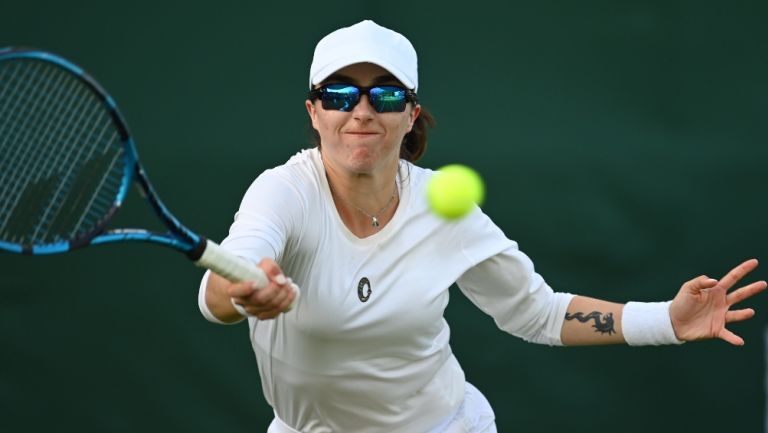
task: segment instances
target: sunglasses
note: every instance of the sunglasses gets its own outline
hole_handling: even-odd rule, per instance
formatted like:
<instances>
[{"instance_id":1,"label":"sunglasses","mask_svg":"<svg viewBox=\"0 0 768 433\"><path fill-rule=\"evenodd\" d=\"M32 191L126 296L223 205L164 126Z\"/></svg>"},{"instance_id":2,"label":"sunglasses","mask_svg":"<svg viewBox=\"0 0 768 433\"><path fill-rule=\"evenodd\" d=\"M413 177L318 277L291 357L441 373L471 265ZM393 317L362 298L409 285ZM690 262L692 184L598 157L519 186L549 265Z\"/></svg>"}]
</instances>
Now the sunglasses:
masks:
<instances>
[{"instance_id":1,"label":"sunglasses","mask_svg":"<svg viewBox=\"0 0 768 433\"><path fill-rule=\"evenodd\" d=\"M376 112L380 113L391 112L404 112L408 101L417 103L418 99L416 93L403 87L391 85L382 85L367 87L362 87L349 84L338 84L328 84L309 92L309 99L313 101L319 98L322 103L322 107L327 110L335 110L349 112L357 105L363 95L368 95L369 102Z\"/></svg>"}]
</instances>

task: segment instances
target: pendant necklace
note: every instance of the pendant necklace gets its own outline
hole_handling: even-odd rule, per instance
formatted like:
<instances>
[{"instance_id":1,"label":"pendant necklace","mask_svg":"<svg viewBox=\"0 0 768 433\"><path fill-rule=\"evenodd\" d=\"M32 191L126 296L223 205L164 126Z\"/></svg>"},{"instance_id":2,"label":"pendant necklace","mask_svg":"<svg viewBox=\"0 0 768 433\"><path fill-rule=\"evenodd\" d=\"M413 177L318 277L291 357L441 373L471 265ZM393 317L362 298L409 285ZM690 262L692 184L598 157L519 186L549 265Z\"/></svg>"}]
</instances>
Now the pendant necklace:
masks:
<instances>
[{"instance_id":1,"label":"pendant necklace","mask_svg":"<svg viewBox=\"0 0 768 433\"><path fill-rule=\"evenodd\" d=\"M397 195L398 191L398 186L396 181L395 183L395 187L391 196L387 202L379 211L374 214L370 214L350 201L348 200L344 200L349 204L362 213L370 218L371 218L371 226L375 228L380 227L379 217L392 203ZM329 184L330 187L330 181Z\"/></svg>"}]
</instances>

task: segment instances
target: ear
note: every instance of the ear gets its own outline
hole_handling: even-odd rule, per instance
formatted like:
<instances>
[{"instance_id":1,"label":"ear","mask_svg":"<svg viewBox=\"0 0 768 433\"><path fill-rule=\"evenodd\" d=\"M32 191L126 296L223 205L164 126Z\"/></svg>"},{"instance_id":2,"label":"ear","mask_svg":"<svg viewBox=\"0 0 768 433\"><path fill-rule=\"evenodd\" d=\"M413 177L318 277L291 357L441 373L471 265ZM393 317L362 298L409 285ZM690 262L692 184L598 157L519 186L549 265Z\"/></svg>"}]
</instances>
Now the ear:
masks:
<instances>
[{"instance_id":1,"label":"ear","mask_svg":"<svg viewBox=\"0 0 768 433\"><path fill-rule=\"evenodd\" d=\"M305 102L305 106L311 121L312 125L314 129L317 129L316 120L317 122L317 112L316 107L315 107L313 102L308 99Z\"/></svg>"},{"instance_id":2,"label":"ear","mask_svg":"<svg viewBox=\"0 0 768 433\"><path fill-rule=\"evenodd\" d=\"M421 106L417 104L414 107L409 114L409 123L406 132L407 133L411 132L412 129L416 119L417 119L421 111Z\"/></svg>"}]
</instances>

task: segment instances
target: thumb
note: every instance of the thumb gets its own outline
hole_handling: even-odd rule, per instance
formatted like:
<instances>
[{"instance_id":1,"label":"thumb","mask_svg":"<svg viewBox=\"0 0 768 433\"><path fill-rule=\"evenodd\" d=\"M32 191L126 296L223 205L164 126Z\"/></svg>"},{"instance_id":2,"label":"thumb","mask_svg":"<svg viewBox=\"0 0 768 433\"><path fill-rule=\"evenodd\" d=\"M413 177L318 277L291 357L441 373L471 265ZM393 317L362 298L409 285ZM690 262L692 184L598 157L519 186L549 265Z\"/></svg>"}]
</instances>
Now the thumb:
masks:
<instances>
[{"instance_id":1,"label":"thumb","mask_svg":"<svg viewBox=\"0 0 768 433\"><path fill-rule=\"evenodd\" d=\"M253 282L247 281L242 282L230 284L227 288L227 292L228 296L233 297L247 297L251 295L256 289Z\"/></svg>"},{"instance_id":2,"label":"thumb","mask_svg":"<svg viewBox=\"0 0 768 433\"><path fill-rule=\"evenodd\" d=\"M703 290L709 289L717 285L718 281L709 277L702 275L686 283L686 289L689 293L694 294L699 294Z\"/></svg>"},{"instance_id":3,"label":"thumb","mask_svg":"<svg viewBox=\"0 0 768 433\"><path fill-rule=\"evenodd\" d=\"M268 259L264 259L259 263L259 267L261 267L269 278L271 280L281 286L287 283L288 281L278 264L274 260Z\"/></svg>"}]
</instances>

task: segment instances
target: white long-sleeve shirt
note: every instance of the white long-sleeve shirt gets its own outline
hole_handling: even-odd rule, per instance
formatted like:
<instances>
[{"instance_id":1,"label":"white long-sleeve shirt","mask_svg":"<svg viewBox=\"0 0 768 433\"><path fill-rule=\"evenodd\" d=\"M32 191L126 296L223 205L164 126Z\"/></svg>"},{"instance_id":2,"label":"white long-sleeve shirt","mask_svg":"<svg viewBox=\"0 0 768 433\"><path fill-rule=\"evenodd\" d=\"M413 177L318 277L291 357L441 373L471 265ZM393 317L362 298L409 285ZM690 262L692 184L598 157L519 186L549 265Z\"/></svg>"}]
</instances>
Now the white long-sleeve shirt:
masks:
<instances>
[{"instance_id":1,"label":"white long-sleeve shirt","mask_svg":"<svg viewBox=\"0 0 768 433\"><path fill-rule=\"evenodd\" d=\"M245 195L223 247L256 263L265 256L276 260L286 274L301 287L302 295L295 309L266 322L249 317L249 329L266 399L285 423L304 433L356 432L363 433L424 432L435 426L458 407L464 393L464 375L449 346L449 328L443 316L453 282L481 309L492 316L500 328L526 340L559 346L560 330L571 295L554 292L536 272L529 260L478 207L458 222L442 220L429 211L424 190L432 171L402 162L400 169L400 202L393 219L376 234L360 239L349 231L338 214L329 189L319 151L315 149L300 152L283 165L259 175ZM200 309L209 320L218 322L205 305L205 274L199 296Z\"/></svg>"}]
</instances>

